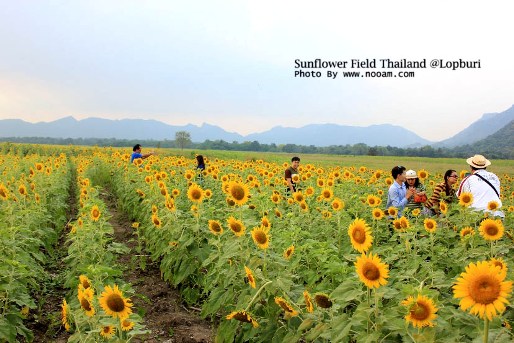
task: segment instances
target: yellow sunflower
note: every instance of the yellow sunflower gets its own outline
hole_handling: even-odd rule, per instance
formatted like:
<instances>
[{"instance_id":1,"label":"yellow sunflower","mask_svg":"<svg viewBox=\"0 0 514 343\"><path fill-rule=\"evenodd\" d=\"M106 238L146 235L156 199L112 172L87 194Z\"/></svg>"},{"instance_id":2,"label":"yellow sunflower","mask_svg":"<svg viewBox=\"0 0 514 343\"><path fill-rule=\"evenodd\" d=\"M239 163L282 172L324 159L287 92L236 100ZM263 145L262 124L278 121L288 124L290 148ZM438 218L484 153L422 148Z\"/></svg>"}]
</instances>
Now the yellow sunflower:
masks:
<instances>
[{"instance_id":1,"label":"yellow sunflower","mask_svg":"<svg viewBox=\"0 0 514 343\"><path fill-rule=\"evenodd\" d=\"M246 275L246 277L248 280L249 285L253 288L256 288L256 282L252 272L247 266L244 266Z\"/></svg>"},{"instance_id":2,"label":"yellow sunflower","mask_svg":"<svg viewBox=\"0 0 514 343\"><path fill-rule=\"evenodd\" d=\"M270 238L267 232L264 228L260 227L255 227L252 231L251 233L253 240L257 246L261 249L267 249L269 245L270 239Z\"/></svg>"},{"instance_id":3,"label":"yellow sunflower","mask_svg":"<svg viewBox=\"0 0 514 343\"><path fill-rule=\"evenodd\" d=\"M392 178L388 177L385 179L385 181L386 185L391 186L393 183L394 182Z\"/></svg>"},{"instance_id":4,"label":"yellow sunflower","mask_svg":"<svg viewBox=\"0 0 514 343\"><path fill-rule=\"evenodd\" d=\"M286 249L285 250L283 254L283 257L288 260L292 257L293 253L294 253L295 247L293 244Z\"/></svg>"},{"instance_id":5,"label":"yellow sunflower","mask_svg":"<svg viewBox=\"0 0 514 343\"><path fill-rule=\"evenodd\" d=\"M151 218L152 222L153 223L155 227L160 228L162 227L162 222L159 217L155 214L153 214Z\"/></svg>"},{"instance_id":6,"label":"yellow sunflower","mask_svg":"<svg viewBox=\"0 0 514 343\"><path fill-rule=\"evenodd\" d=\"M504 228L501 220L499 219L493 220L495 219L484 219L480 224L479 228L479 232L482 237L486 240L492 241L501 239L504 233Z\"/></svg>"},{"instance_id":7,"label":"yellow sunflower","mask_svg":"<svg viewBox=\"0 0 514 343\"><path fill-rule=\"evenodd\" d=\"M228 218L227 222L230 229L236 237L240 237L240 236L244 235L246 229L242 221L238 220L232 216Z\"/></svg>"},{"instance_id":8,"label":"yellow sunflower","mask_svg":"<svg viewBox=\"0 0 514 343\"><path fill-rule=\"evenodd\" d=\"M68 305L65 298L63 301L61 307L61 319L62 323L65 328L66 331L69 331L70 327L70 325L68 321L68 316L70 312L69 306Z\"/></svg>"},{"instance_id":9,"label":"yellow sunflower","mask_svg":"<svg viewBox=\"0 0 514 343\"><path fill-rule=\"evenodd\" d=\"M101 336L102 336L107 339L109 339L114 335L116 330L114 326L110 325L105 325L107 326L103 326L100 332Z\"/></svg>"},{"instance_id":10,"label":"yellow sunflower","mask_svg":"<svg viewBox=\"0 0 514 343\"><path fill-rule=\"evenodd\" d=\"M389 275L388 264L382 263L378 255L373 255L371 252L369 255L363 254L359 257L358 257L356 263L355 261L356 270L360 280L369 288L377 288L383 285L387 284L387 279Z\"/></svg>"},{"instance_id":11,"label":"yellow sunflower","mask_svg":"<svg viewBox=\"0 0 514 343\"><path fill-rule=\"evenodd\" d=\"M118 317L121 320L126 319L132 312L131 307L133 306L129 298L124 298L122 293L119 289L117 285L112 286L106 285L104 289L99 300L101 306L107 315L109 315L114 318Z\"/></svg>"},{"instance_id":12,"label":"yellow sunflower","mask_svg":"<svg viewBox=\"0 0 514 343\"><path fill-rule=\"evenodd\" d=\"M487 205L487 209L491 211L496 211L499 207L499 203L496 201L489 201Z\"/></svg>"},{"instance_id":13,"label":"yellow sunflower","mask_svg":"<svg viewBox=\"0 0 514 343\"><path fill-rule=\"evenodd\" d=\"M0 183L0 198L3 200L7 200L9 197L9 193L6 187L3 183Z\"/></svg>"},{"instance_id":14,"label":"yellow sunflower","mask_svg":"<svg viewBox=\"0 0 514 343\"><path fill-rule=\"evenodd\" d=\"M323 293L319 293L315 295L314 299L317 305L318 306L322 308L330 308L333 304L329 297L325 294Z\"/></svg>"},{"instance_id":15,"label":"yellow sunflower","mask_svg":"<svg viewBox=\"0 0 514 343\"><path fill-rule=\"evenodd\" d=\"M274 211L274 213L277 218L281 218L282 216L282 214L279 209L276 208Z\"/></svg>"},{"instance_id":16,"label":"yellow sunflower","mask_svg":"<svg viewBox=\"0 0 514 343\"><path fill-rule=\"evenodd\" d=\"M122 331L129 331L134 327L135 323L127 319L121 321L121 327Z\"/></svg>"},{"instance_id":17,"label":"yellow sunflower","mask_svg":"<svg viewBox=\"0 0 514 343\"><path fill-rule=\"evenodd\" d=\"M240 322L251 323L254 328L257 328L259 325L256 320L252 318L250 314L243 310L238 310L240 311L235 311L226 316L227 321L228 320L233 319L240 321Z\"/></svg>"},{"instance_id":18,"label":"yellow sunflower","mask_svg":"<svg viewBox=\"0 0 514 343\"><path fill-rule=\"evenodd\" d=\"M424 227L426 231L430 233L434 233L435 232L437 228L437 224L436 221L430 218L426 218L424 221Z\"/></svg>"},{"instance_id":19,"label":"yellow sunflower","mask_svg":"<svg viewBox=\"0 0 514 343\"><path fill-rule=\"evenodd\" d=\"M276 204L278 204L280 201L281 200L280 195L276 194L272 194L271 199L272 202Z\"/></svg>"},{"instance_id":20,"label":"yellow sunflower","mask_svg":"<svg viewBox=\"0 0 514 343\"><path fill-rule=\"evenodd\" d=\"M345 205L343 201L340 199L336 197L332 202L331 205L332 209L337 212L343 209Z\"/></svg>"},{"instance_id":21,"label":"yellow sunflower","mask_svg":"<svg viewBox=\"0 0 514 343\"><path fill-rule=\"evenodd\" d=\"M90 215L93 221L98 221L101 215L101 213L97 205L94 205L91 210Z\"/></svg>"},{"instance_id":22,"label":"yellow sunflower","mask_svg":"<svg viewBox=\"0 0 514 343\"><path fill-rule=\"evenodd\" d=\"M89 279L86 275L80 275L79 278L79 282L85 290L86 289L91 287L91 283Z\"/></svg>"},{"instance_id":23,"label":"yellow sunflower","mask_svg":"<svg viewBox=\"0 0 514 343\"><path fill-rule=\"evenodd\" d=\"M348 234L350 237L352 245L356 250L362 253L367 251L371 246L373 239L370 232L370 229L365 220L357 218L350 224L348 230Z\"/></svg>"},{"instance_id":24,"label":"yellow sunflower","mask_svg":"<svg viewBox=\"0 0 514 343\"><path fill-rule=\"evenodd\" d=\"M299 203L299 205L302 211L305 212L309 212L309 208L308 204L304 201L303 201Z\"/></svg>"},{"instance_id":25,"label":"yellow sunflower","mask_svg":"<svg viewBox=\"0 0 514 343\"><path fill-rule=\"evenodd\" d=\"M465 227L460 230L460 234L461 238L470 237L474 235L475 235L475 230L471 227L467 226L469 227Z\"/></svg>"},{"instance_id":26,"label":"yellow sunflower","mask_svg":"<svg viewBox=\"0 0 514 343\"><path fill-rule=\"evenodd\" d=\"M414 297L410 296L401 303L408 308L408 313L405 317L406 321L411 323L415 327L421 328L426 326L431 327L435 326L433 322L437 317L436 313L438 310L431 299L427 297L422 295L418 295L416 299Z\"/></svg>"},{"instance_id":27,"label":"yellow sunflower","mask_svg":"<svg viewBox=\"0 0 514 343\"><path fill-rule=\"evenodd\" d=\"M447 214L448 208L448 206L446 202L442 201L440 201L439 208L441 212L441 213L446 214Z\"/></svg>"},{"instance_id":28,"label":"yellow sunflower","mask_svg":"<svg viewBox=\"0 0 514 343\"><path fill-rule=\"evenodd\" d=\"M429 174L426 170L422 169L418 171L417 174L420 180L423 181L427 179L429 175Z\"/></svg>"},{"instance_id":29,"label":"yellow sunflower","mask_svg":"<svg viewBox=\"0 0 514 343\"><path fill-rule=\"evenodd\" d=\"M333 196L333 191L329 188L323 188L321 192L321 196L324 201L329 201Z\"/></svg>"},{"instance_id":30,"label":"yellow sunflower","mask_svg":"<svg viewBox=\"0 0 514 343\"><path fill-rule=\"evenodd\" d=\"M299 203L305 202L304 201L305 199L301 191L298 191L293 193L293 197L294 201L298 202Z\"/></svg>"},{"instance_id":31,"label":"yellow sunflower","mask_svg":"<svg viewBox=\"0 0 514 343\"><path fill-rule=\"evenodd\" d=\"M471 314L478 315L483 319L486 317L490 320L505 311L505 305L509 303L507 299L512 291L512 281L504 281L505 276L499 273L498 267L492 266L487 260L482 262L470 263L461 274L453 288L454 294L454 298L460 298L460 306L463 311L469 310Z\"/></svg>"},{"instance_id":32,"label":"yellow sunflower","mask_svg":"<svg viewBox=\"0 0 514 343\"><path fill-rule=\"evenodd\" d=\"M95 313L95 309L93 306L92 301L93 295L92 290L93 289L90 288L86 289L82 292L79 291L78 299L82 309L83 309L88 317L92 317Z\"/></svg>"},{"instance_id":33,"label":"yellow sunflower","mask_svg":"<svg viewBox=\"0 0 514 343\"><path fill-rule=\"evenodd\" d=\"M389 216L396 217L398 214L398 209L395 207L392 206L387 209L387 213Z\"/></svg>"},{"instance_id":34,"label":"yellow sunflower","mask_svg":"<svg viewBox=\"0 0 514 343\"><path fill-rule=\"evenodd\" d=\"M215 220L209 220L208 223L209 228L210 232L214 234L215 235L220 235L223 233L223 229L219 221Z\"/></svg>"},{"instance_id":35,"label":"yellow sunflower","mask_svg":"<svg viewBox=\"0 0 514 343\"><path fill-rule=\"evenodd\" d=\"M314 308L311 296L307 290L306 289L303 293L304 298L307 308L307 312L312 313L314 309Z\"/></svg>"},{"instance_id":36,"label":"yellow sunflower","mask_svg":"<svg viewBox=\"0 0 514 343\"><path fill-rule=\"evenodd\" d=\"M310 197L310 196L314 195L315 191L313 187L312 186L308 187L305 191L305 194Z\"/></svg>"},{"instance_id":37,"label":"yellow sunflower","mask_svg":"<svg viewBox=\"0 0 514 343\"><path fill-rule=\"evenodd\" d=\"M373 219L378 220L382 219L384 217L384 213L381 209L377 208L374 208L372 211L372 215Z\"/></svg>"},{"instance_id":38,"label":"yellow sunflower","mask_svg":"<svg viewBox=\"0 0 514 343\"><path fill-rule=\"evenodd\" d=\"M271 223L267 217L268 216L263 216L261 219L261 227L265 228L267 231L268 233L271 227Z\"/></svg>"},{"instance_id":39,"label":"yellow sunflower","mask_svg":"<svg viewBox=\"0 0 514 343\"><path fill-rule=\"evenodd\" d=\"M464 207L469 207L473 202L473 197L472 193L468 192L464 192L460 194L459 199L459 205L463 206Z\"/></svg>"},{"instance_id":40,"label":"yellow sunflower","mask_svg":"<svg viewBox=\"0 0 514 343\"><path fill-rule=\"evenodd\" d=\"M366 201L367 204L371 207L376 207L380 205L381 203L381 199L378 197L374 195L368 195Z\"/></svg>"},{"instance_id":41,"label":"yellow sunflower","mask_svg":"<svg viewBox=\"0 0 514 343\"><path fill-rule=\"evenodd\" d=\"M298 312L284 299L280 297L275 297L275 303L281 307L285 312L288 317L293 317L298 315Z\"/></svg>"},{"instance_id":42,"label":"yellow sunflower","mask_svg":"<svg viewBox=\"0 0 514 343\"><path fill-rule=\"evenodd\" d=\"M501 258L492 258L492 259L488 261L491 265L499 268L499 271L501 275L505 278L507 273L508 268L506 262Z\"/></svg>"},{"instance_id":43,"label":"yellow sunflower","mask_svg":"<svg viewBox=\"0 0 514 343\"><path fill-rule=\"evenodd\" d=\"M195 183L194 183L188 188L188 192L187 192L189 200L193 202L200 203L202 202L204 197L204 193L202 189Z\"/></svg>"},{"instance_id":44,"label":"yellow sunflower","mask_svg":"<svg viewBox=\"0 0 514 343\"><path fill-rule=\"evenodd\" d=\"M249 190L247 185L246 184L235 181L231 181L229 184L228 189L228 193L236 204L240 206L244 205L248 200L249 198Z\"/></svg>"},{"instance_id":45,"label":"yellow sunflower","mask_svg":"<svg viewBox=\"0 0 514 343\"><path fill-rule=\"evenodd\" d=\"M421 212L422 211L418 208L415 209L411 212L412 216L416 216L415 217L419 216L419 215Z\"/></svg>"}]
</instances>

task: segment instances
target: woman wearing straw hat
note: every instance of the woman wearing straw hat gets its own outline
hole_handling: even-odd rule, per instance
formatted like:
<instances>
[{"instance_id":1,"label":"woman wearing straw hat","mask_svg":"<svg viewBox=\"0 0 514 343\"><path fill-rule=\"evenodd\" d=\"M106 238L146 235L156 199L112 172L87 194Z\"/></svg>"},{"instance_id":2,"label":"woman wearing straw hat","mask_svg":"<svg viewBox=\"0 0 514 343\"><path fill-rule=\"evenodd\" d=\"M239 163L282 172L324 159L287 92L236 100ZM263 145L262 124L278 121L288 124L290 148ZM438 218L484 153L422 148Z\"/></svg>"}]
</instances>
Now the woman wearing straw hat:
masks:
<instances>
[{"instance_id":1,"label":"woman wearing straw hat","mask_svg":"<svg viewBox=\"0 0 514 343\"><path fill-rule=\"evenodd\" d=\"M492 211L488 211L488 204L495 201L497 210L503 205L500 198L500 180L495 174L485 170L492 163L481 155L475 155L466 160L471 169L471 174L462 180L457 193L458 196L465 192L471 193L473 197L473 201L470 207L474 209L490 212L495 216L505 217L504 216L503 212L498 210Z\"/></svg>"}]
</instances>

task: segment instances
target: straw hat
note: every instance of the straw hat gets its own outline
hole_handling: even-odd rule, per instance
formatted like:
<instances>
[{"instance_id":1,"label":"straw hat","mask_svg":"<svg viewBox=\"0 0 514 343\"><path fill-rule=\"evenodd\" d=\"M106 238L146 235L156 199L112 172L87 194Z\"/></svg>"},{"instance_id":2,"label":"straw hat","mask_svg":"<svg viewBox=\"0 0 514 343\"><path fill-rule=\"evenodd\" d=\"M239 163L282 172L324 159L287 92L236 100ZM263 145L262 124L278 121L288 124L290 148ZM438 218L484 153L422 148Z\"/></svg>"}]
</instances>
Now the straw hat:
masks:
<instances>
[{"instance_id":1,"label":"straw hat","mask_svg":"<svg viewBox=\"0 0 514 343\"><path fill-rule=\"evenodd\" d=\"M466 160L466 161L469 165L479 169L484 168L485 168L490 165L491 165L491 162L484 157L483 155L478 155L478 154L471 157Z\"/></svg>"}]
</instances>

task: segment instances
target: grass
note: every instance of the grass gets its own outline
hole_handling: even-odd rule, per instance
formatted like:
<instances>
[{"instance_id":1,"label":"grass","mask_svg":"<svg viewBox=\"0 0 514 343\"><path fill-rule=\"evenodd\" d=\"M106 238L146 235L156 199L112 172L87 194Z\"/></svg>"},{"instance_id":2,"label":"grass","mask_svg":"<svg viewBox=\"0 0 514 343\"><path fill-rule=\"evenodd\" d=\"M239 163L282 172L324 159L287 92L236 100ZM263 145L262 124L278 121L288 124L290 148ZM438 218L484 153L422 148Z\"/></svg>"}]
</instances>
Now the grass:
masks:
<instances>
[{"instance_id":1,"label":"grass","mask_svg":"<svg viewBox=\"0 0 514 343\"><path fill-rule=\"evenodd\" d=\"M438 173L442 174L449 169L453 169L459 172L463 170L469 171L469 167L464 158L435 158L394 156L336 155L312 154L288 153L260 152L228 151L223 150L159 149L158 152L161 156L171 155L178 156L182 155L188 158L194 159L195 154L201 154L212 160L216 158L224 160L236 159L237 160L257 160L261 159L265 161L281 164L285 162L289 163L292 156L300 156L302 165L308 163L316 165L332 166L339 165L345 167L353 166L357 168L363 166L373 169L381 169L385 171L390 171L395 165L401 165L409 169L417 170L424 169L431 173ZM487 169L501 177L503 174L514 175L514 160L492 160L492 165Z\"/></svg>"}]
</instances>

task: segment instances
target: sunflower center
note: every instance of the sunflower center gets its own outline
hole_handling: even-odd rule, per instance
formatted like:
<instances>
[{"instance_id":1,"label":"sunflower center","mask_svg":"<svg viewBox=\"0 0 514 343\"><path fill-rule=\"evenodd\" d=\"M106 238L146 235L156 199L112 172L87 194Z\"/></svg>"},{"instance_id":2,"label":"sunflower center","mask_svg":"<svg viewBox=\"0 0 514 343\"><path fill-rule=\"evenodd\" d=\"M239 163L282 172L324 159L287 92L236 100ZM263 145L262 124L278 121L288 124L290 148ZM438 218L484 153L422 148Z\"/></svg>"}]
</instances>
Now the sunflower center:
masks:
<instances>
[{"instance_id":1,"label":"sunflower center","mask_svg":"<svg viewBox=\"0 0 514 343\"><path fill-rule=\"evenodd\" d=\"M362 244L364 243L366 239L366 235L363 229L361 228L355 228L352 233L352 236L355 241L360 244Z\"/></svg>"},{"instance_id":2,"label":"sunflower center","mask_svg":"<svg viewBox=\"0 0 514 343\"><path fill-rule=\"evenodd\" d=\"M107 298L106 303L110 310L114 312L122 312L125 308L125 304L123 300L120 296L116 294L112 294Z\"/></svg>"},{"instance_id":3,"label":"sunflower center","mask_svg":"<svg viewBox=\"0 0 514 343\"><path fill-rule=\"evenodd\" d=\"M82 308L86 311L91 311L91 306L89 302L86 298L82 297L80 301Z\"/></svg>"},{"instance_id":4,"label":"sunflower center","mask_svg":"<svg viewBox=\"0 0 514 343\"><path fill-rule=\"evenodd\" d=\"M492 303L497 300L500 294L501 288L500 282L491 275L483 275L469 285L469 293L471 297L474 301L478 303L487 305Z\"/></svg>"},{"instance_id":5,"label":"sunflower center","mask_svg":"<svg viewBox=\"0 0 514 343\"><path fill-rule=\"evenodd\" d=\"M231 230L237 233L239 233L241 231L241 227L239 223L231 223Z\"/></svg>"},{"instance_id":6,"label":"sunflower center","mask_svg":"<svg viewBox=\"0 0 514 343\"><path fill-rule=\"evenodd\" d=\"M245 190L241 187L238 185L234 186L233 186L231 190L231 194L233 198L239 201L243 200L245 196Z\"/></svg>"},{"instance_id":7,"label":"sunflower center","mask_svg":"<svg viewBox=\"0 0 514 343\"><path fill-rule=\"evenodd\" d=\"M367 280L374 281L374 280L378 280L380 277L380 271L376 265L370 262L366 262L363 268L363 274Z\"/></svg>"},{"instance_id":8,"label":"sunflower center","mask_svg":"<svg viewBox=\"0 0 514 343\"><path fill-rule=\"evenodd\" d=\"M93 209L93 217L99 217L99 211L95 209L94 211Z\"/></svg>"},{"instance_id":9,"label":"sunflower center","mask_svg":"<svg viewBox=\"0 0 514 343\"><path fill-rule=\"evenodd\" d=\"M410 312L411 318L421 321L428 319L430 315L430 308L425 304L421 302L417 302L411 307Z\"/></svg>"},{"instance_id":10,"label":"sunflower center","mask_svg":"<svg viewBox=\"0 0 514 343\"><path fill-rule=\"evenodd\" d=\"M260 244L265 244L267 242L267 238L266 234L262 231L257 231L255 235L255 237L256 241Z\"/></svg>"},{"instance_id":11,"label":"sunflower center","mask_svg":"<svg viewBox=\"0 0 514 343\"><path fill-rule=\"evenodd\" d=\"M490 236L494 236L498 234L499 230L497 226L498 225L487 225L485 228L485 232Z\"/></svg>"},{"instance_id":12,"label":"sunflower center","mask_svg":"<svg viewBox=\"0 0 514 343\"><path fill-rule=\"evenodd\" d=\"M250 323L251 321L249 317L246 313L242 312L239 312L235 314L233 318L239 321L244 322Z\"/></svg>"},{"instance_id":13,"label":"sunflower center","mask_svg":"<svg viewBox=\"0 0 514 343\"><path fill-rule=\"evenodd\" d=\"M198 200L201 199L202 193L200 190L196 189L192 191L191 195L194 200Z\"/></svg>"},{"instance_id":14,"label":"sunflower center","mask_svg":"<svg viewBox=\"0 0 514 343\"><path fill-rule=\"evenodd\" d=\"M221 230L221 228L219 224L217 223L213 223L211 227L212 230L216 232L220 232Z\"/></svg>"}]
</instances>

